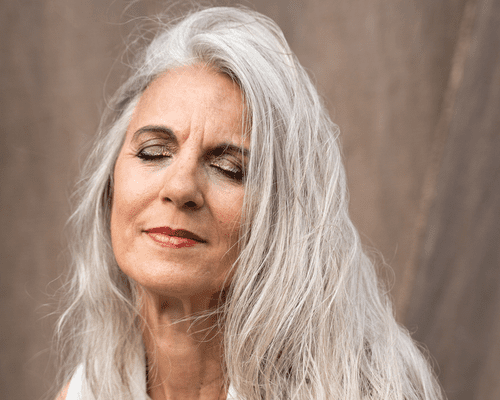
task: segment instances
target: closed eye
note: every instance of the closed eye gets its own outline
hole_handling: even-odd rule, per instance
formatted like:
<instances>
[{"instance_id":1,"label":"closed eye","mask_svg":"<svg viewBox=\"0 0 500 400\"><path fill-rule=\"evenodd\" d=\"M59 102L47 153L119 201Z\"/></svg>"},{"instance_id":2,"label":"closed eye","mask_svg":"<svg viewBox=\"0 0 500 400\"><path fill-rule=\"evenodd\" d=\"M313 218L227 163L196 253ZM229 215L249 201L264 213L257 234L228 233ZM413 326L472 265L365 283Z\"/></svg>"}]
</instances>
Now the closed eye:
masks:
<instances>
[{"instance_id":1,"label":"closed eye","mask_svg":"<svg viewBox=\"0 0 500 400\"><path fill-rule=\"evenodd\" d=\"M242 168L236 165L232 162L228 160L224 159L217 159L212 162L211 165L213 167L219 172L229 178L233 180L238 182L242 182L244 177Z\"/></svg>"},{"instance_id":2,"label":"closed eye","mask_svg":"<svg viewBox=\"0 0 500 400\"><path fill-rule=\"evenodd\" d=\"M159 161L165 158L170 158L172 155L167 146L161 145L152 145L146 147L142 149L137 153L137 157L145 161Z\"/></svg>"},{"instance_id":3,"label":"closed eye","mask_svg":"<svg viewBox=\"0 0 500 400\"><path fill-rule=\"evenodd\" d=\"M207 157L211 166L215 168L219 172L225 176L239 183L244 182L244 172L242 156L243 158L248 157L248 150L241 148L229 143L224 143L212 149L207 153Z\"/></svg>"}]
</instances>

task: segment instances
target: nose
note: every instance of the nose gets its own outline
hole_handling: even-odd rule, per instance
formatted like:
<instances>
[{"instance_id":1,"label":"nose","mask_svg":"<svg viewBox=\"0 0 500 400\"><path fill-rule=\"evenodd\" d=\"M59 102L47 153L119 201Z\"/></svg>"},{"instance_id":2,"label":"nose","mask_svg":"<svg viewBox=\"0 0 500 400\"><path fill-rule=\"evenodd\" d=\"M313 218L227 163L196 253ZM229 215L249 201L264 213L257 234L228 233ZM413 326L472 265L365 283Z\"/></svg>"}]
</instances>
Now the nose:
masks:
<instances>
[{"instance_id":1,"label":"nose","mask_svg":"<svg viewBox=\"0 0 500 400\"><path fill-rule=\"evenodd\" d=\"M177 208L184 209L195 210L201 208L204 203L204 197L198 180L200 172L196 161L192 158L184 157L174 158L164 172L163 183L159 195L162 201L168 203L173 203Z\"/></svg>"}]
</instances>

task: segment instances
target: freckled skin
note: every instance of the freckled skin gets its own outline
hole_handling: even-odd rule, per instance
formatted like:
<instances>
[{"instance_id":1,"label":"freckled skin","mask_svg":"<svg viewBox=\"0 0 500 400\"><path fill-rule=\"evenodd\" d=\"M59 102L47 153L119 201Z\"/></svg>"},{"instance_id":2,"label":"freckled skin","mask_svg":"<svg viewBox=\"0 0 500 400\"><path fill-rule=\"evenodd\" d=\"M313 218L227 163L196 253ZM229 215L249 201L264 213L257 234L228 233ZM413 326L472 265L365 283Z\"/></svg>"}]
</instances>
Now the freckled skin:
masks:
<instances>
[{"instance_id":1,"label":"freckled skin","mask_svg":"<svg viewBox=\"0 0 500 400\"><path fill-rule=\"evenodd\" d=\"M245 163L242 154L214 159L209 151L220 145L229 143L248 150L249 139L242 136L242 97L238 86L227 77L205 66L190 66L168 71L152 82L141 97L128 128L124 144L118 157L114 172L113 202L111 214L111 233L113 249L119 268L147 291L170 297L182 298L211 296L221 290L226 276L238 254L237 243L244 190L243 182L222 173L220 168ZM190 231L204 240L190 247L170 248L160 246L146 233L147 229L166 227ZM147 126L168 127L175 136L175 144L156 132L147 132L135 138L134 133ZM147 150L168 149L168 156L151 161L138 158L138 152L151 145Z\"/></svg>"}]
</instances>

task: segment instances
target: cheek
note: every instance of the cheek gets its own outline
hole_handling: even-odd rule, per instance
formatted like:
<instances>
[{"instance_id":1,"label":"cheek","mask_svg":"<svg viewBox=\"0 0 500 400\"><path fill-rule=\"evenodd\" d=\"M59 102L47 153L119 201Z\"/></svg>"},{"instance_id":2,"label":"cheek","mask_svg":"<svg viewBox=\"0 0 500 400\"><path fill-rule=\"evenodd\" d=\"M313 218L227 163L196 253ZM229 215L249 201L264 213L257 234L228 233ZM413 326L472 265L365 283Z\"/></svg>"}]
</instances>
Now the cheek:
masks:
<instances>
[{"instance_id":1,"label":"cheek","mask_svg":"<svg viewBox=\"0 0 500 400\"><path fill-rule=\"evenodd\" d=\"M134 229L134 223L137 217L147 206L151 200L152 190L148 187L152 184L133 169L126 167L126 163L117 163L114 174L114 178L113 197L111 213L111 233L113 237L117 238L125 235Z\"/></svg>"},{"instance_id":2,"label":"cheek","mask_svg":"<svg viewBox=\"0 0 500 400\"><path fill-rule=\"evenodd\" d=\"M238 236L241 222L243 199L243 192L242 190L230 195L222 196L224 197L218 201L222 206L216 210L215 217L218 223L220 235L227 239L236 240L237 236Z\"/></svg>"}]
</instances>

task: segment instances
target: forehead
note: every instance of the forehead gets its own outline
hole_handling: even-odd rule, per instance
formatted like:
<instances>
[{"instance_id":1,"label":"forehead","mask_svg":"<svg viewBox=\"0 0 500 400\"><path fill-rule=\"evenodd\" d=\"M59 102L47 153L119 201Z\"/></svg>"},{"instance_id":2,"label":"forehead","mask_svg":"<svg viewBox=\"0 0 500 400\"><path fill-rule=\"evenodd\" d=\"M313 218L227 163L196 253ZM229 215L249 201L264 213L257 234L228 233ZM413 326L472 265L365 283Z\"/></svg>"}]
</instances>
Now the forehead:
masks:
<instances>
[{"instance_id":1,"label":"forehead","mask_svg":"<svg viewBox=\"0 0 500 400\"><path fill-rule=\"evenodd\" d=\"M165 125L180 134L190 131L216 131L225 136L229 134L242 136L242 124L243 102L242 93L238 85L227 76L205 65L193 65L170 70L162 74L153 81L144 92L135 109L129 126L128 133L132 132L146 125Z\"/></svg>"}]
</instances>

